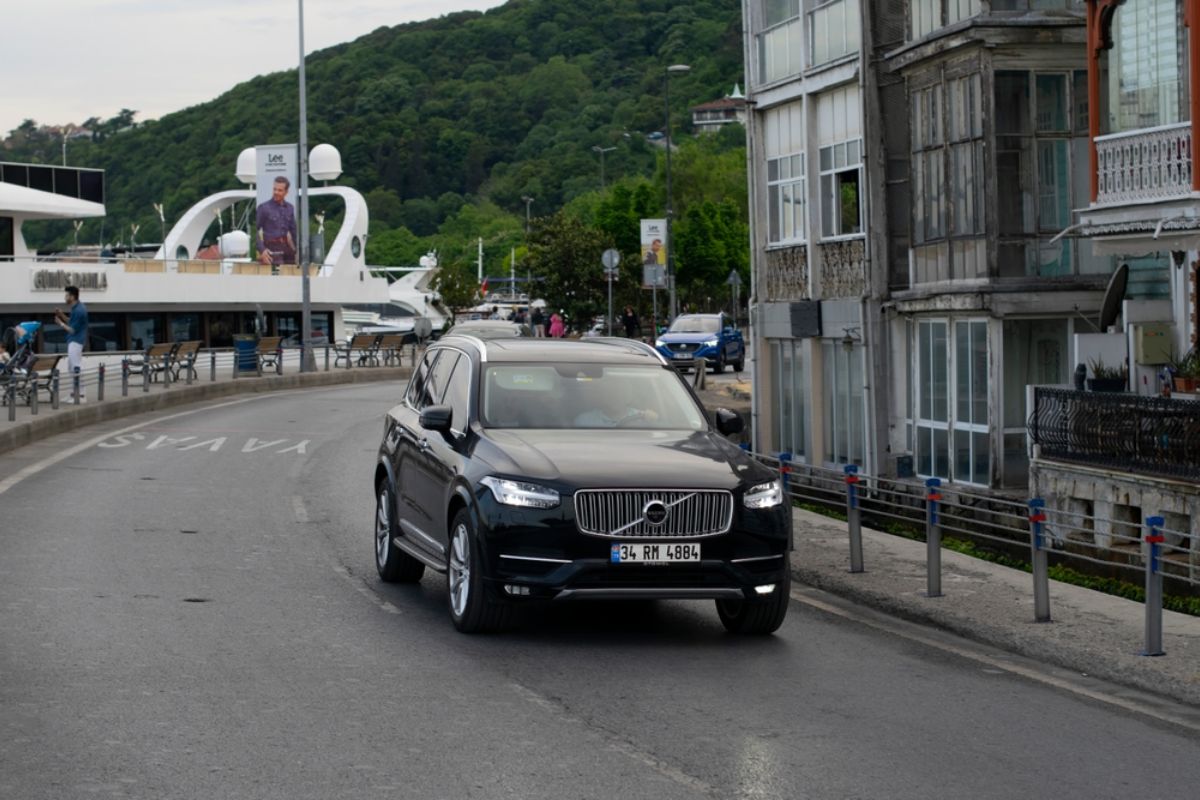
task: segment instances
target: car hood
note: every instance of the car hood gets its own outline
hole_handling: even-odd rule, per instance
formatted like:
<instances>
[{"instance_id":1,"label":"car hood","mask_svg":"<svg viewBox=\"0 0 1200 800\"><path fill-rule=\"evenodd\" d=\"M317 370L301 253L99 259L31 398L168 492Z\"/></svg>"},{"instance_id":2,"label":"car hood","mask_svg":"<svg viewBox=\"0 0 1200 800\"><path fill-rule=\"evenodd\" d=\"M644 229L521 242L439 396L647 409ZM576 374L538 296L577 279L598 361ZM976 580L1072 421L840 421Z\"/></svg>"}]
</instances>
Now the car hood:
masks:
<instances>
[{"instance_id":1,"label":"car hood","mask_svg":"<svg viewBox=\"0 0 1200 800\"><path fill-rule=\"evenodd\" d=\"M657 337L661 341L665 343L700 343L713 340L720 339L720 334L715 332L704 333L676 332L666 332Z\"/></svg>"},{"instance_id":2,"label":"car hood","mask_svg":"<svg viewBox=\"0 0 1200 800\"><path fill-rule=\"evenodd\" d=\"M489 430L475 453L493 467L496 474L558 484L570 488L633 488L637 487L731 489L740 484L765 482L772 479L775 473L750 457L738 447L714 432L650 431L633 429L605 430Z\"/></svg>"}]
</instances>

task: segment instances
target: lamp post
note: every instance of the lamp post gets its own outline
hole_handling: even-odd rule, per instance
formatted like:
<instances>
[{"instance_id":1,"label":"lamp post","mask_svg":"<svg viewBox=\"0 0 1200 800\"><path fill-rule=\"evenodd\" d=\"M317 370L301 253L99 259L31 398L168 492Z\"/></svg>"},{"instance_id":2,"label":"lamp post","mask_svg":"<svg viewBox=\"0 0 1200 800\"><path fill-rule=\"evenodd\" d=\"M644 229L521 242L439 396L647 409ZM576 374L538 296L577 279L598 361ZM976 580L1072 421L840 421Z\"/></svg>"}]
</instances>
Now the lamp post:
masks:
<instances>
[{"instance_id":1,"label":"lamp post","mask_svg":"<svg viewBox=\"0 0 1200 800\"><path fill-rule=\"evenodd\" d=\"M530 207L535 198L524 194L521 199L525 204L525 236L528 241L529 231L530 233Z\"/></svg>"},{"instance_id":2,"label":"lamp post","mask_svg":"<svg viewBox=\"0 0 1200 800\"><path fill-rule=\"evenodd\" d=\"M664 102L666 115L665 126L666 162L666 228L667 268L669 296L669 317L672 321L677 316L677 301L674 248L672 238L673 205L672 196L671 152L672 148L670 113L669 87L671 75L682 75L690 72L690 65L676 64L666 67L664 85Z\"/></svg>"},{"instance_id":3,"label":"lamp post","mask_svg":"<svg viewBox=\"0 0 1200 800\"><path fill-rule=\"evenodd\" d=\"M308 172L305 57L303 0L298 0L299 42L299 64L298 68L299 112L298 173L299 183L298 206L300 240L297 244L297 258L300 263L302 282L302 310L301 329L302 353L301 372L312 372L316 370L315 356L312 350L311 288L309 272Z\"/></svg>"},{"instance_id":4,"label":"lamp post","mask_svg":"<svg viewBox=\"0 0 1200 800\"><path fill-rule=\"evenodd\" d=\"M613 151L617 148L615 147L603 147L596 145L591 148L593 151L598 153L600 157L600 178L601 188L604 189L606 184L605 177L605 153Z\"/></svg>"}]
</instances>

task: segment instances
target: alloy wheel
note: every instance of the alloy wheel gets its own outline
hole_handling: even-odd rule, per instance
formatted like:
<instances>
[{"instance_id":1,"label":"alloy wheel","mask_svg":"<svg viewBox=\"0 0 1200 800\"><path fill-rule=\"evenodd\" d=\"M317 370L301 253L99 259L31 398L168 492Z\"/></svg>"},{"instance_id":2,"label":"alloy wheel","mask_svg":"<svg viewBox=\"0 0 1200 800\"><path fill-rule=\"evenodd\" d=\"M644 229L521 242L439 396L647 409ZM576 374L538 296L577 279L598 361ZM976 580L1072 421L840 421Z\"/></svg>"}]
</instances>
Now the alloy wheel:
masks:
<instances>
[{"instance_id":1,"label":"alloy wheel","mask_svg":"<svg viewBox=\"0 0 1200 800\"><path fill-rule=\"evenodd\" d=\"M469 598L470 584L469 533L465 525L459 524L455 529L451 544L448 572L451 604L455 616L460 618L465 614Z\"/></svg>"},{"instance_id":2,"label":"alloy wheel","mask_svg":"<svg viewBox=\"0 0 1200 800\"><path fill-rule=\"evenodd\" d=\"M377 498L376 535L376 551L377 565L381 568L386 565L390 543L391 528L390 521L390 512L388 506L388 493L386 489L381 489Z\"/></svg>"}]
</instances>

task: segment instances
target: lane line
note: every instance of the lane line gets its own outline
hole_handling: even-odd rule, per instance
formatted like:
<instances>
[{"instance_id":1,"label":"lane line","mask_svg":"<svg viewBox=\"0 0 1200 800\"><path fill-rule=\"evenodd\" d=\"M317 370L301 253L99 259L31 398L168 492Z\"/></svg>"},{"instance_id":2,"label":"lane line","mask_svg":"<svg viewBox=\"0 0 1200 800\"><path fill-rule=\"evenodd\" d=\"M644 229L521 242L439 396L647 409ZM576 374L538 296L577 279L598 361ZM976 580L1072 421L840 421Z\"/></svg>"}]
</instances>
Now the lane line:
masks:
<instances>
[{"instance_id":1,"label":"lane line","mask_svg":"<svg viewBox=\"0 0 1200 800\"><path fill-rule=\"evenodd\" d=\"M586 730L603 740L608 748L652 769L668 779L689 789L711 797L721 797L716 787L669 764L653 754L638 748L628 741L600 726L592 724L572 713L560 702L545 696L521 684L515 682L510 684L513 691L528 701L540 707L561 720L570 724L582 726Z\"/></svg>"},{"instance_id":2,"label":"lane line","mask_svg":"<svg viewBox=\"0 0 1200 800\"><path fill-rule=\"evenodd\" d=\"M893 618L879 612L860 613L848 608L821 600L800 590L793 589L790 594L792 600L831 615L857 623L866 627L970 660L996 670L1011 674L1141 716L1184 728L1194 733L1200 733L1200 722L1147 703L1170 703L1137 690L1121 690L1147 697L1145 703L1093 689L1027 664L1015 663L991 656L982 650L986 645L955 644L921 633L918 625L899 618Z\"/></svg>"}]
</instances>

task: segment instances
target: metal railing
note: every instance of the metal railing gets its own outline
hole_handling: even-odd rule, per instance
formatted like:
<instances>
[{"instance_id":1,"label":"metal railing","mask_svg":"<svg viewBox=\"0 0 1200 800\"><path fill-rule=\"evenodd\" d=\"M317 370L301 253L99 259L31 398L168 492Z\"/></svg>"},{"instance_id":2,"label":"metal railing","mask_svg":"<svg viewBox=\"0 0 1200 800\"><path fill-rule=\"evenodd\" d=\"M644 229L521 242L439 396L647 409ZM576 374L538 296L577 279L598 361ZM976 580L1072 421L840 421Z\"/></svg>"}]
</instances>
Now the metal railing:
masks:
<instances>
[{"instance_id":1,"label":"metal railing","mask_svg":"<svg viewBox=\"0 0 1200 800\"><path fill-rule=\"evenodd\" d=\"M1188 195L1192 190L1192 135L1190 122L1097 137L1095 141L1098 159L1098 203L1105 204L1150 200Z\"/></svg>"},{"instance_id":2,"label":"metal railing","mask_svg":"<svg viewBox=\"0 0 1200 800\"><path fill-rule=\"evenodd\" d=\"M865 521L877 529L925 539L927 546L927 597L942 597L941 552L944 535L956 536L1007 556L1010 564L1026 565L1031 573L1035 622L1051 620L1049 579L1052 565L1073 566L1082 572L1143 582L1146 601L1145 655L1162 655L1163 586L1165 579L1184 593L1195 594L1200 588L1200 535L1166 528L1163 515L1148 516L1140 522L1114 520L1053 508L1041 497L1024 502L966 490L932 477L922 483L859 475L858 466L848 465L841 471L794 462L788 452L777 455L754 454L758 460L777 470L791 501L846 515L851 574L865 571L861 528ZM1101 537L1092 535L1099 528L1111 528L1112 533Z\"/></svg>"},{"instance_id":3,"label":"metal railing","mask_svg":"<svg viewBox=\"0 0 1200 800\"><path fill-rule=\"evenodd\" d=\"M267 361L254 351L219 348L201 349L189 370L185 364L165 358L159 364L155 359L145 360L145 351L107 352L100 354L85 354L85 365L73 374L65 367L54 369L48 376L25 372L15 376L0 376L0 406L5 410L0 421L17 422L20 414L39 415L46 401L55 411L63 405L100 402L117 397L171 390L174 386L233 379L268 377L300 372L303 356L302 347L279 347ZM423 351L418 344L410 343L394 353L380 354L377 359L359 364L359 368L414 365ZM315 346L317 370L327 372L334 368L334 345Z\"/></svg>"},{"instance_id":4,"label":"metal railing","mask_svg":"<svg viewBox=\"0 0 1200 800\"><path fill-rule=\"evenodd\" d=\"M1169 477L1200 479L1200 402L1120 393L1088 392L1035 386L1033 411L1028 422L1029 433L1042 458Z\"/></svg>"}]
</instances>

